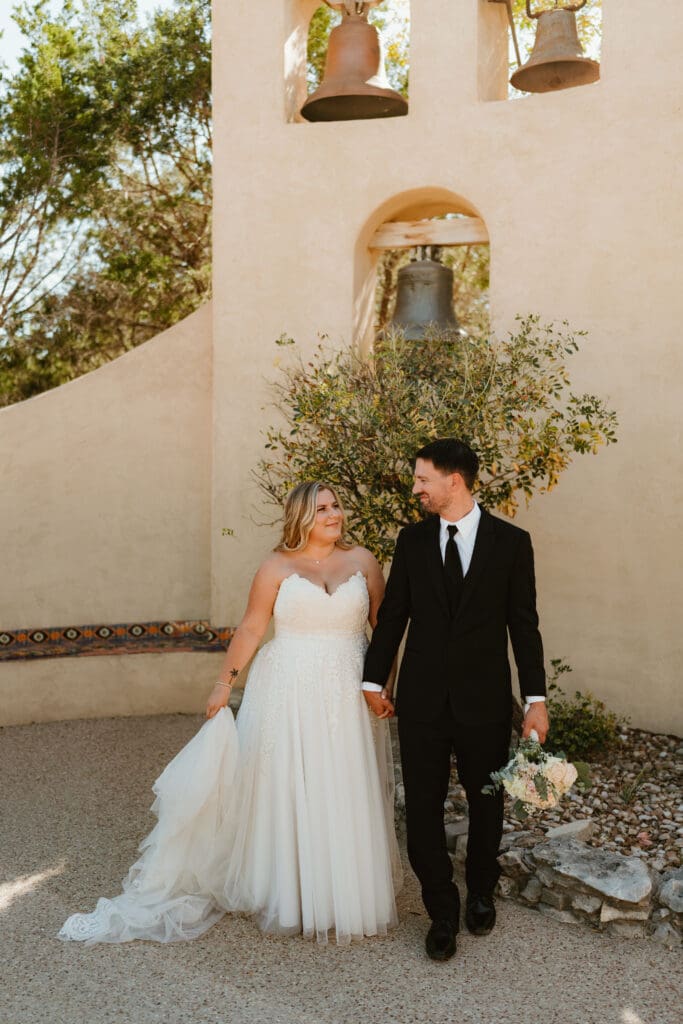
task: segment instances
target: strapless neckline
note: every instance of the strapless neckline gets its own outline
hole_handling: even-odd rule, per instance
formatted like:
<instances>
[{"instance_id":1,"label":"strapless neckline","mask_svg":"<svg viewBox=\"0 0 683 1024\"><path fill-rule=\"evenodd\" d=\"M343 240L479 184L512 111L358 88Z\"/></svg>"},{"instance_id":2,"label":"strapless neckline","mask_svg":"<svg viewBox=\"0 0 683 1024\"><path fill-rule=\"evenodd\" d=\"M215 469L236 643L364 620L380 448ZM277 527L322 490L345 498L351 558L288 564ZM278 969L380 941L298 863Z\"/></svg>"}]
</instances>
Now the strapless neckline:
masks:
<instances>
[{"instance_id":1,"label":"strapless neckline","mask_svg":"<svg viewBox=\"0 0 683 1024\"><path fill-rule=\"evenodd\" d=\"M365 578L364 573L360 570L358 570L348 577L331 592L328 591L323 587L315 583L310 579L296 572L294 572L283 578L280 584L279 589L289 580L295 578L302 580L306 582L315 589L319 591L326 597L331 599L335 596L355 578L361 576L365 583Z\"/></svg>"}]
</instances>

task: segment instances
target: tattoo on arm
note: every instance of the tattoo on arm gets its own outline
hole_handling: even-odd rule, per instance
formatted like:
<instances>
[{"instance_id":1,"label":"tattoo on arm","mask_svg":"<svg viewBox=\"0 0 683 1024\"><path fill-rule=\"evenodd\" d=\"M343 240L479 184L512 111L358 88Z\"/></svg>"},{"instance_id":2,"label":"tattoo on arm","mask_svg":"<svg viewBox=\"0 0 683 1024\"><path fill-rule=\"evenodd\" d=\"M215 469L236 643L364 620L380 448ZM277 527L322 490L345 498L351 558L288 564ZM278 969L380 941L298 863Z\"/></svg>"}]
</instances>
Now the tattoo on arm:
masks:
<instances>
[{"instance_id":1,"label":"tattoo on arm","mask_svg":"<svg viewBox=\"0 0 683 1024\"><path fill-rule=\"evenodd\" d=\"M230 671L230 675L231 683L237 678L239 674L239 670L233 667Z\"/></svg>"}]
</instances>

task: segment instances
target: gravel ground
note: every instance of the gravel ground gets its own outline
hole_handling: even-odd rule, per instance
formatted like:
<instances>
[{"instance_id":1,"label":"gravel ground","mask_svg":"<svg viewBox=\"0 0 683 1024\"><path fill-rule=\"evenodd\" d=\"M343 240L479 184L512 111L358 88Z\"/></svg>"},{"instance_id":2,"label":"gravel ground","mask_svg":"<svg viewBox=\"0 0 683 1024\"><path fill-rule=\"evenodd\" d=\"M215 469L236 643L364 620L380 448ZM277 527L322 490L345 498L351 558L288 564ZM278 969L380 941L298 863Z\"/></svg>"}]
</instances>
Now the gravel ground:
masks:
<instances>
[{"instance_id":1,"label":"gravel ground","mask_svg":"<svg viewBox=\"0 0 683 1024\"><path fill-rule=\"evenodd\" d=\"M586 793L571 791L558 807L551 811L538 812L521 822L510 816L506 817L505 831L529 831L542 836L548 828L574 820L591 818L595 829L587 841L591 845L638 857L660 872L683 864L683 744L680 738L649 733L635 729L624 728L620 731L618 746L600 761L591 763L592 785ZM466 809L464 794L454 775L450 794L449 820L457 820L465 815Z\"/></svg>"},{"instance_id":2,"label":"gravel ground","mask_svg":"<svg viewBox=\"0 0 683 1024\"><path fill-rule=\"evenodd\" d=\"M321 947L302 939L263 937L249 918L229 915L198 941L164 946L142 943L87 948L59 942L55 935L68 913L92 908L98 895L115 895L141 838L150 829L151 784L168 760L202 724L199 716L174 716L76 721L0 729L0 826L2 830L0 1001L0 1024L234 1024L359 1024L536 1024L672 1024L679 1020L683 989L681 956L644 940L624 940L557 923L509 901L498 902L499 925L487 939L460 934L457 957L445 964L429 962L422 949L427 922L410 872L399 902L400 925L389 937L342 947Z\"/></svg>"}]
</instances>

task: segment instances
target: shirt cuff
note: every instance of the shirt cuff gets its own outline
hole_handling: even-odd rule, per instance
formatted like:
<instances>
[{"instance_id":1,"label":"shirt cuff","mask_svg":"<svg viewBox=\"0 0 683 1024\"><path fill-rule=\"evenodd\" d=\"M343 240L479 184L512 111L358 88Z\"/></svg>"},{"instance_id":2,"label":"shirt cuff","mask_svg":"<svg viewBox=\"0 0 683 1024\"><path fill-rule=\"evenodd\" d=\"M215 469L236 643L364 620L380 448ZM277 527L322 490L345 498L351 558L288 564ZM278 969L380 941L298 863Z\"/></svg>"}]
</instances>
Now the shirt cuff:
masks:
<instances>
[{"instance_id":1,"label":"shirt cuff","mask_svg":"<svg viewBox=\"0 0 683 1024\"><path fill-rule=\"evenodd\" d=\"M369 692L382 692L383 686L376 683L363 681L362 686L362 690Z\"/></svg>"},{"instance_id":2,"label":"shirt cuff","mask_svg":"<svg viewBox=\"0 0 683 1024\"><path fill-rule=\"evenodd\" d=\"M545 702L546 700L545 696L529 696L525 698L524 710L524 714L526 714L530 708L531 704L538 702Z\"/></svg>"}]
</instances>

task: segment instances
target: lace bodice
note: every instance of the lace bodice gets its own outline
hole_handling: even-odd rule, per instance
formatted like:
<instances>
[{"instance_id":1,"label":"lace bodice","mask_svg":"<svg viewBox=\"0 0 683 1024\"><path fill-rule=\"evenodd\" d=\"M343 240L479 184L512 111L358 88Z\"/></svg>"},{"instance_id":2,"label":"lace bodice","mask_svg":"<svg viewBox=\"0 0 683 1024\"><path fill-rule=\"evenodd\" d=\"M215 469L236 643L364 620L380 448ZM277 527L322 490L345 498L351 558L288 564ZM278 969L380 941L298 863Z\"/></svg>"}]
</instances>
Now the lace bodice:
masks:
<instances>
[{"instance_id":1,"label":"lace bodice","mask_svg":"<svg viewBox=\"0 0 683 1024\"><path fill-rule=\"evenodd\" d=\"M342 583L331 594L307 578L295 573L288 576L281 583L273 610L276 639L290 635L341 636L364 634L369 608L369 598L364 574L359 570Z\"/></svg>"}]
</instances>

